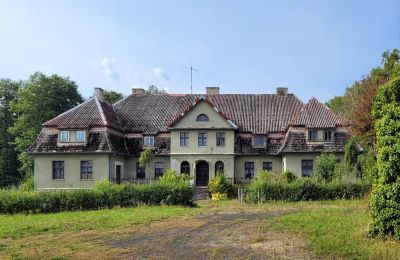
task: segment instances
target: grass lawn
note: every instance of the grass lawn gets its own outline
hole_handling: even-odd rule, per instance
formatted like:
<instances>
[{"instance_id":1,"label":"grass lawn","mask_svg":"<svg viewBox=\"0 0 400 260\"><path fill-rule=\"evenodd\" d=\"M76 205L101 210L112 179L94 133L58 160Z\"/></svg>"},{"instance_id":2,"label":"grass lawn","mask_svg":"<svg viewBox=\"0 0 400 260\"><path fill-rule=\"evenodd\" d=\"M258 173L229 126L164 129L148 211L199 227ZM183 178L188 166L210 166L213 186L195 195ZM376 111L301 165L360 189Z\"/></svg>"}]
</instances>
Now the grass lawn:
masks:
<instances>
[{"instance_id":1,"label":"grass lawn","mask_svg":"<svg viewBox=\"0 0 400 260\"><path fill-rule=\"evenodd\" d=\"M400 259L400 243L392 240L372 239L368 237L368 228L370 223L370 219L368 206L369 202L366 200L355 200L351 201L302 202L298 205L299 211L286 215L275 218L269 219L263 229L268 230L289 231L307 239L309 244L317 255L330 256L334 258L339 257L353 259Z\"/></svg>"}]
</instances>

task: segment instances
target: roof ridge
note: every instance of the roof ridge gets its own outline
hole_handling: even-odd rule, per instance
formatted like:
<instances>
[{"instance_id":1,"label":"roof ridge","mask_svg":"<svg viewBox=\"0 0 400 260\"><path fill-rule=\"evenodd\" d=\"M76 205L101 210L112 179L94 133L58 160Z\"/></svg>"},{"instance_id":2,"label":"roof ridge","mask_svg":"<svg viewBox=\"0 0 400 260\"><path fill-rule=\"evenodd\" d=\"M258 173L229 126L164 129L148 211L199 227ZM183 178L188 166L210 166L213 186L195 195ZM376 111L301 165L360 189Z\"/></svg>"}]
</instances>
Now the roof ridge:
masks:
<instances>
[{"instance_id":1,"label":"roof ridge","mask_svg":"<svg viewBox=\"0 0 400 260\"><path fill-rule=\"evenodd\" d=\"M103 110L102 105L100 102L102 102L96 97L94 97L94 98L96 102L96 104L98 108L103 122L105 126L108 126L108 123Z\"/></svg>"}]
</instances>

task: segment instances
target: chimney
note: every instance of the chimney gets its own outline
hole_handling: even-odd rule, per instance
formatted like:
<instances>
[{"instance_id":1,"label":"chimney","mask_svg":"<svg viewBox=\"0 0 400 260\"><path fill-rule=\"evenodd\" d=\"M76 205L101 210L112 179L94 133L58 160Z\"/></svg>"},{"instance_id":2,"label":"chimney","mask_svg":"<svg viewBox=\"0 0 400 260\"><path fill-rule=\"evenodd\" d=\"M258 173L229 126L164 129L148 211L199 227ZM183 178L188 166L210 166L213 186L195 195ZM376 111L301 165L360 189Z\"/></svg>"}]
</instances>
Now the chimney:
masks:
<instances>
[{"instance_id":1,"label":"chimney","mask_svg":"<svg viewBox=\"0 0 400 260\"><path fill-rule=\"evenodd\" d=\"M132 88L132 94L135 95L143 95L145 94L145 90L142 88Z\"/></svg>"},{"instance_id":2,"label":"chimney","mask_svg":"<svg viewBox=\"0 0 400 260\"><path fill-rule=\"evenodd\" d=\"M217 87L206 87L206 94L209 95L218 95L219 93L219 89L221 88Z\"/></svg>"},{"instance_id":3,"label":"chimney","mask_svg":"<svg viewBox=\"0 0 400 260\"><path fill-rule=\"evenodd\" d=\"M288 88L282 87L277 87L276 92L277 95L280 96L286 96L288 93Z\"/></svg>"},{"instance_id":4,"label":"chimney","mask_svg":"<svg viewBox=\"0 0 400 260\"><path fill-rule=\"evenodd\" d=\"M104 99L104 91L103 89L99 87L95 87L94 90L94 96L98 98L99 100L103 101Z\"/></svg>"}]
</instances>

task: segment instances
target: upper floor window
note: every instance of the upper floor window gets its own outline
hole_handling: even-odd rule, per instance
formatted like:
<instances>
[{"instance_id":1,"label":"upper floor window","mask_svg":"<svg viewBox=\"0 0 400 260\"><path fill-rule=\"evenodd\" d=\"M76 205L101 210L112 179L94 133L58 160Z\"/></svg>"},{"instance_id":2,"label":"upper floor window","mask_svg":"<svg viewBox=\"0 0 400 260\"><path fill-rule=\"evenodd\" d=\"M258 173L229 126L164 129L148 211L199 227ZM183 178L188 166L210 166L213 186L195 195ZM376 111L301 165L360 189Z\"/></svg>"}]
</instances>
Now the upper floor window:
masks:
<instances>
[{"instance_id":1,"label":"upper floor window","mask_svg":"<svg viewBox=\"0 0 400 260\"><path fill-rule=\"evenodd\" d=\"M266 144L266 139L265 135L255 135L254 140L254 146L265 146Z\"/></svg>"},{"instance_id":2,"label":"upper floor window","mask_svg":"<svg viewBox=\"0 0 400 260\"><path fill-rule=\"evenodd\" d=\"M311 175L313 172L313 160L302 160L302 175L303 177L307 177L311 176Z\"/></svg>"},{"instance_id":3,"label":"upper floor window","mask_svg":"<svg viewBox=\"0 0 400 260\"><path fill-rule=\"evenodd\" d=\"M217 132L216 135L216 145L219 146L225 146L225 133L223 132Z\"/></svg>"},{"instance_id":4,"label":"upper floor window","mask_svg":"<svg viewBox=\"0 0 400 260\"><path fill-rule=\"evenodd\" d=\"M91 161L81 161L81 179L93 179L93 162Z\"/></svg>"},{"instance_id":5,"label":"upper floor window","mask_svg":"<svg viewBox=\"0 0 400 260\"><path fill-rule=\"evenodd\" d=\"M75 132L75 136L76 142L84 142L86 141L85 132L86 131L80 130Z\"/></svg>"},{"instance_id":6,"label":"upper floor window","mask_svg":"<svg viewBox=\"0 0 400 260\"><path fill-rule=\"evenodd\" d=\"M207 146L207 133L206 133L200 132L202 133L198 133L198 146Z\"/></svg>"},{"instance_id":7,"label":"upper floor window","mask_svg":"<svg viewBox=\"0 0 400 260\"><path fill-rule=\"evenodd\" d=\"M53 161L52 164L52 179L64 179L64 161Z\"/></svg>"},{"instance_id":8,"label":"upper floor window","mask_svg":"<svg viewBox=\"0 0 400 260\"><path fill-rule=\"evenodd\" d=\"M317 141L318 139L318 131L316 130L309 130L309 141Z\"/></svg>"},{"instance_id":9,"label":"upper floor window","mask_svg":"<svg viewBox=\"0 0 400 260\"><path fill-rule=\"evenodd\" d=\"M209 120L208 116L204 114L200 114L199 116L198 114L196 121L206 122L210 121Z\"/></svg>"},{"instance_id":10,"label":"upper floor window","mask_svg":"<svg viewBox=\"0 0 400 260\"><path fill-rule=\"evenodd\" d=\"M245 179L252 179L254 176L254 162L245 162Z\"/></svg>"},{"instance_id":11,"label":"upper floor window","mask_svg":"<svg viewBox=\"0 0 400 260\"><path fill-rule=\"evenodd\" d=\"M180 146L187 146L189 143L189 133L187 132L181 132L180 135Z\"/></svg>"},{"instance_id":12,"label":"upper floor window","mask_svg":"<svg viewBox=\"0 0 400 260\"><path fill-rule=\"evenodd\" d=\"M332 139L333 135L331 130L325 130L324 133L324 141L332 141L333 137Z\"/></svg>"},{"instance_id":13,"label":"upper floor window","mask_svg":"<svg viewBox=\"0 0 400 260\"><path fill-rule=\"evenodd\" d=\"M272 162L263 162L263 170L266 171L272 172Z\"/></svg>"},{"instance_id":14,"label":"upper floor window","mask_svg":"<svg viewBox=\"0 0 400 260\"><path fill-rule=\"evenodd\" d=\"M154 136L145 136L144 139L144 146L154 147Z\"/></svg>"},{"instance_id":15,"label":"upper floor window","mask_svg":"<svg viewBox=\"0 0 400 260\"><path fill-rule=\"evenodd\" d=\"M69 131L61 131L59 137L59 141L62 142L69 142L70 140L70 138Z\"/></svg>"}]
</instances>

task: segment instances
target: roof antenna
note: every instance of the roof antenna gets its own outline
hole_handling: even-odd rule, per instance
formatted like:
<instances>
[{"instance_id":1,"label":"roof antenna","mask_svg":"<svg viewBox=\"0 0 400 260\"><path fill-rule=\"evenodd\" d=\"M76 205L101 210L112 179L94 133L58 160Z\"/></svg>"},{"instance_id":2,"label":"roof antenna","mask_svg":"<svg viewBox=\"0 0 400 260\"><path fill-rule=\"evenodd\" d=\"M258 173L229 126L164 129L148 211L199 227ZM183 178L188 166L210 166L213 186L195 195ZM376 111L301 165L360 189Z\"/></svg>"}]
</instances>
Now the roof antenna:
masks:
<instances>
[{"instance_id":1,"label":"roof antenna","mask_svg":"<svg viewBox=\"0 0 400 260\"><path fill-rule=\"evenodd\" d=\"M185 66L181 66L184 68L190 70L190 81L191 79L190 86L190 94L194 94L192 93L193 91L192 81L193 77L193 71L198 72L200 71L192 67L192 65L189 67Z\"/></svg>"}]
</instances>

